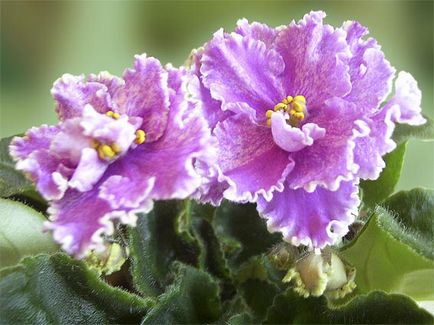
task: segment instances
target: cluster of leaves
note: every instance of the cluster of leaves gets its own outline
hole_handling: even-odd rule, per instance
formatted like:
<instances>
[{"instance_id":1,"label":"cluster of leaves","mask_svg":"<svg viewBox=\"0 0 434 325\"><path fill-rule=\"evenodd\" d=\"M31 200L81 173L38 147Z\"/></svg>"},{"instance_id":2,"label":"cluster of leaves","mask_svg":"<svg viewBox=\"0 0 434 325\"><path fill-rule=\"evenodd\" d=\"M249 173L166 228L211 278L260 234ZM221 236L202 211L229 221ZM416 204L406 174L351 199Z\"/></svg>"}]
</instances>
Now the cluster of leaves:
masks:
<instances>
[{"instance_id":1,"label":"cluster of leaves","mask_svg":"<svg viewBox=\"0 0 434 325\"><path fill-rule=\"evenodd\" d=\"M407 140L412 137L434 138L434 129L430 120L430 127L398 129L395 135L400 146L386 157L387 166L378 181L361 183L363 203L361 210L363 224L352 232L341 247L336 247L337 253L357 268L356 291L342 301L332 301L324 297L302 298L293 291L291 285L282 282L285 271L276 268L269 256L273 247L281 242L281 235L267 232L264 220L258 216L254 204L239 205L227 202L216 208L187 200L158 202L149 214L139 216L137 226L123 233L129 253L129 258L117 275L122 276L121 287L115 288L113 278L103 277L89 267L89 262L74 260L60 252L48 235L40 233L46 206L28 182L14 168L7 151L8 139L3 139L0 144L0 201L0 255L3 268L0 272L0 323L11 324L26 323L65 323L69 324L100 323L170 324L175 323L220 323L235 324L258 323L432 323L434 319L429 313L418 307L414 300L434 300L434 251L430 243L434 243L434 191L420 188L392 195L400 174Z\"/></svg>"}]
</instances>

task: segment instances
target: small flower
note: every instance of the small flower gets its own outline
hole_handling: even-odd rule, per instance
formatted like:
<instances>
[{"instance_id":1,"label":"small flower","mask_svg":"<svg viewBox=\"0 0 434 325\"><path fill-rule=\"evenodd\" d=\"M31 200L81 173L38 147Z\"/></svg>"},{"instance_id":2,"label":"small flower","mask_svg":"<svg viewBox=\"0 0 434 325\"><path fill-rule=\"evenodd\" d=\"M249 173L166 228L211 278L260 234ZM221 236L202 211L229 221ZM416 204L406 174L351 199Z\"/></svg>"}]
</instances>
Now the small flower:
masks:
<instances>
[{"instance_id":1,"label":"small flower","mask_svg":"<svg viewBox=\"0 0 434 325\"><path fill-rule=\"evenodd\" d=\"M217 176L210 179L209 191L213 198L205 197L204 201L218 202L222 197L239 202L257 202L257 209L267 221L269 231L282 231L285 240L295 245L303 245L320 249L339 240L346 234L359 205L358 184L360 179L376 179L385 165L382 157L396 147L391 137L396 122L419 125L425 122L420 113L421 94L414 79L407 72L400 72L395 82L395 95L383 105L390 92L395 73L374 39L363 39L368 30L356 22L347 22L339 29L323 24L324 12L310 12L302 21L273 29L261 23L250 24L244 19L239 21L235 32L228 34L220 30L214 34L213 39L193 54L191 69L200 79L190 85L193 95L204 103L203 111L219 143Z\"/></svg>"},{"instance_id":2,"label":"small flower","mask_svg":"<svg viewBox=\"0 0 434 325\"><path fill-rule=\"evenodd\" d=\"M182 199L193 193L201 183L201 176L194 168L196 160L206 163L212 159L212 140L208 125L196 104L187 99L186 87L191 77L185 69L163 68L158 60L141 55L136 57L134 68L125 70L123 78L113 76L105 72L98 75L90 75L87 80L82 76L65 75L54 83L52 93L57 103L56 108L60 121L57 125L30 129L23 138L18 137L13 140L10 150L17 163L17 168L24 171L36 184L37 189L50 203L49 213L51 221L47 224L47 228L53 230L53 235L66 251L80 258L85 256L91 250L104 250L103 236L112 235L114 222L135 225L136 213L151 211L153 200L168 199Z\"/></svg>"}]
</instances>

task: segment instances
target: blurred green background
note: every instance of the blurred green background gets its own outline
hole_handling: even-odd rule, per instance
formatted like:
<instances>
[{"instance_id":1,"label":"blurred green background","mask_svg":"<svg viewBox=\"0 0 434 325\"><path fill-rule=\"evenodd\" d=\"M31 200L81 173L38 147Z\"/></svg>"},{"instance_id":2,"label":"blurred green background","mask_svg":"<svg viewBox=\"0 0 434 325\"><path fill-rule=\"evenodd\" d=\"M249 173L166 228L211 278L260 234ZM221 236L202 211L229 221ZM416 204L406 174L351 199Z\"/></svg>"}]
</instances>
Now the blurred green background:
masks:
<instances>
[{"instance_id":1,"label":"blurred green background","mask_svg":"<svg viewBox=\"0 0 434 325\"><path fill-rule=\"evenodd\" d=\"M423 94L423 107L425 114L433 117L433 1L427 1L142 1L121 2L107 1L1 1L1 94L0 137L24 132L30 126L55 123L54 104L49 91L53 82L64 73L85 74L107 70L114 74L121 74L124 68L131 66L134 54L145 52L160 59L164 63L171 62L175 65L182 65L192 49L202 45L220 26L230 31L234 28L237 19L244 17L276 26L289 23L293 19L299 20L309 10L324 10L328 13L327 22L339 27L344 20L357 20L369 27L371 34L382 45L388 59L397 69L411 72L418 81ZM399 185L400 190L418 186L434 187L434 143L411 142L408 147L403 176Z\"/></svg>"}]
</instances>

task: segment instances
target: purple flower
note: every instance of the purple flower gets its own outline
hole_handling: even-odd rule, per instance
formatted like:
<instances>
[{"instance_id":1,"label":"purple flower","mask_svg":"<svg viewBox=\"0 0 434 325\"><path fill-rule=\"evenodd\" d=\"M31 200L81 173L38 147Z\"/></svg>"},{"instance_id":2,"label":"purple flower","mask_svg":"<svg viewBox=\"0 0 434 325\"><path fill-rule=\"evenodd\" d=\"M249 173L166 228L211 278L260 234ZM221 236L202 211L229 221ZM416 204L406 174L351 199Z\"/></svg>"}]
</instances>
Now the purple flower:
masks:
<instances>
[{"instance_id":1,"label":"purple flower","mask_svg":"<svg viewBox=\"0 0 434 325\"><path fill-rule=\"evenodd\" d=\"M53 236L67 252L83 257L92 249L103 250L103 235L112 235L114 222L134 225L137 212L148 212L152 207L153 200L168 199L182 199L193 193L201 183L201 175L193 168L196 162L206 164L213 159L213 141L206 120L202 117L200 107L187 98L186 87L192 77L185 69L163 68L158 60L141 55L136 57L134 68L125 70L123 78L115 77L105 72L87 77L65 75L54 83L52 93L57 103L56 110L60 120L59 124L30 129L24 137L14 139L11 145L11 153L17 161L17 168L24 171L36 184L37 189L50 203L49 211L51 220L46 227L53 230Z\"/></svg>"},{"instance_id":2,"label":"purple flower","mask_svg":"<svg viewBox=\"0 0 434 325\"><path fill-rule=\"evenodd\" d=\"M421 124L425 122L420 113L421 94L414 79L407 72L401 72L395 80L395 95L383 105L390 92L395 73L374 39L363 39L368 30L356 22L347 22L339 29L323 24L324 12L312 12L299 22L273 29L261 23L249 23L244 19L239 21L235 32L228 34L219 29L205 46L193 54L192 69L201 80L192 84L192 94L203 101L205 114L219 142L218 165L218 176L211 180L212 198L205 197L205 201L217 202L222 196L236 202L257 202L257 209L266 220L269 230L282 232L285 240L296 245L302 244L315 248L321 248L336 241L346 234L359 205L358 186L359 179L376 179L385 165L382 156L394 149L396 145L391 138L395 123Z\"/></svg>"}]
</instances>

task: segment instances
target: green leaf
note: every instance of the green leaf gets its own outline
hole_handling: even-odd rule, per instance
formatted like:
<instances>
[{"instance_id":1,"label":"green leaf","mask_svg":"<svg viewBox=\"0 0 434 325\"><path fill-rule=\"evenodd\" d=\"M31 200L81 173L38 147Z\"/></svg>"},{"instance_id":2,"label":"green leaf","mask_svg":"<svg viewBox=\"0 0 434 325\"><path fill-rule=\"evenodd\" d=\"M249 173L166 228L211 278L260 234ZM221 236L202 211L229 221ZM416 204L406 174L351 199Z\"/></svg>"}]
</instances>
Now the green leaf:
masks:
<instances>
[{"instance_id":1,"label":"green leaf","mask_svg":"<svg viewBox=\"0 0 434 325\"><path fill-rule=\"evenodd\" d=\"M381 173L379 178L373 181L367 180L359 182L363 193L362 200L365 208L372 209L388 197L393 193L398 182L401 174L406 148L406 142L403 142L393 151L385 156L384 159L386 166Z\"/></svg>"},{"instance_id":2,"label":"green leaf","mask_svg":"<svg viewBox=\"0 0 434 325\"><path fill-rule=\"evenodd\" d=\"M399 224L397 220L384 208L378 207L373 215L355 240L341 251L341 255L357 268L356 283L359 291L365 293L374 290L381 290L412 295L413 298L422 300L434 298L434 284L432 280L434 262L417 253L413 246L409 246L407 242L401 239L406 236L411 236Z\"/></svg>"},{"instance_id":3,"label":"green leaf","mask_svg":"<svg viewBox=\"0 0 434 325\"><path fill-rule=\"evenodd\" d=\"M151 306L152 302L121 290L111 287L97 277L95 273L86 268L83 262L73 260L63 254L56 254L52 256L42 255L23 259L21 263L16 266L3 269L0 273L0 290L2 294L0 298L0 324L104 324L113 323L138 323Z\"/></svg>"},{"instance_id":4,"label":"green leaf","mask_svg":"<svg viewBox=\"0 0 434 325\"><path fill-rule=\"evenodd\" d=\"M250 324L253 323L253 317L252 312L250 308L247 304L242 296L237 294L230 300L224 302L223 309L224 313L221 320L217 323L222 323L234 325Z\"/></svg>"},{"instance_id":5,"label":"green leaf","mask_svg":"<svg viewBox=\"0 0 434 325\"><path fill-rule=\"evenodd\" d=\"M434 319L429 313L417 306L415 302L405 296L396 294L387 294L383 292L372 292L366 295L361 295L356 297L347 304L339 308L329 308L327 304L327 300L324 296L317 298L313 297L303 298L297 294L291 289L288 290L275 298L273 306L269 309L265 323L272 324L310 324L315 323L338 324L388 324L392 323L409 324L415 323L420 324L432 323Z\"/></svg>"},{"instance_id":6,"label":"green leaf","mask_svg":"<svg viewBox=\"0 0 434 325\"><path fill-rule=\"evenodd\" d=\"M201 248L199 258L199 263L201 268L209 272L213 275L225 281L231 282L232 275L225 257L222 246L219 241L212 226L212 220L214 215L215 209L207 205L202 205L192 201L188 205L187 213L190 214L190 218L195 237Z\"/></svg>"},{"instance_id":7,"label":"green leaf","mask_svg":"<svg viewBox=\"0 0 434 325\"><path fill-rule=\"evenodd\" d=\"M173 261L177 260L194 265L198 265L199 247L192 236L185 233L180 235L178 216L186 216L183 203L175 201L161 201L155 203L154 208L149 214L140 214L138 217L137 226L130 231L130 243L132 262L132 273L135 286L143 295L157 296L165 291L165 287L170 283L170 272Z\"/></svg>"},{"instance_id":8,"label":"green leaf","mask_svg":"<svg viewBox=\"0 0 434 325\"><path fill-rule=\"evenodd\" d=\"M413 126L405 124L397 124L393 134L393 139L398 145L406 141L411 139L415 139L427 141L434 141L434 120L431 118L424 115L424 117L427 121L426 123L420 126Z\"/></svg>"},{"instance_id":9,"label":"green leaf","mask_svg":"<svg viewBox=\"0 0 434 325\"><path fill-rule=\"evenodd\" d=\"M397 193L386 200L382 205L386 209L393 213L394 217L393 221L397 221L388 225L391 234L397 239L407 244L428 258L434 260L434 245L427 245L427 243L434 243L434 190L428 189L416 188L409 191L402 191Z\"/></svg>"},{"instance_id":10,"label":"green leaf","mask_svg":"<svg viewBox=\"0 0 434 325\"><path fill-rule=\"evenodd\" d=\"M5 199L0 199L0 266L3 267L16 264L23 256L32 255L39 253L46 253L58 251L57 245L52 241L51 234L42 232L43 223L46 219L43 215L29 207L19 202Z\"/></svg>"},{"instance_id":11,"label":"green leaf","mask_svg":"<svg viewBox=\"0 0 434 325\"><path fill-rule=\"evenodd\" d=\"M265 222L258 214L254 204L237 204L225 201L217 208L213 224L216 233L218 237L223 243L225 252L231 266L236 268L251 257L260 254L265 253L275 244L281 240L281 234L270 234L267 230Z\"/></svg>"},{"instance_id":12,"label":"green leaf","mask_svg":"<svg viewBox=\"0 0 434 325\"><path fill-rule=\"evenodd\" d=\"M172 285L168 287L167 291L159 297L158 303L152 308L143 320L142 324L181 324L204 323L210 323L218 320L222 313L219 296L219 287L217 283L209 274L189 266L179 263L175 263L175 281Z\"/></svg>"}]
</instances>

